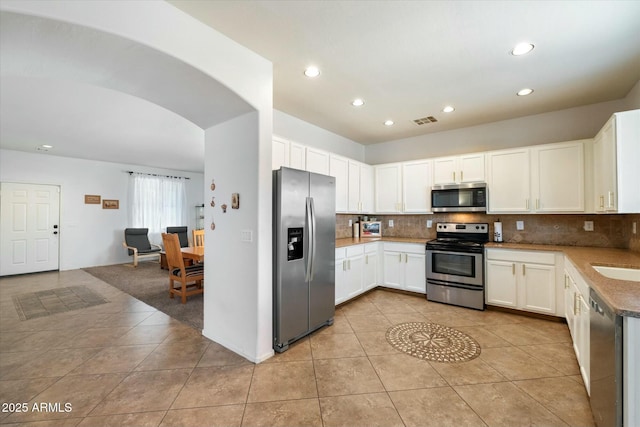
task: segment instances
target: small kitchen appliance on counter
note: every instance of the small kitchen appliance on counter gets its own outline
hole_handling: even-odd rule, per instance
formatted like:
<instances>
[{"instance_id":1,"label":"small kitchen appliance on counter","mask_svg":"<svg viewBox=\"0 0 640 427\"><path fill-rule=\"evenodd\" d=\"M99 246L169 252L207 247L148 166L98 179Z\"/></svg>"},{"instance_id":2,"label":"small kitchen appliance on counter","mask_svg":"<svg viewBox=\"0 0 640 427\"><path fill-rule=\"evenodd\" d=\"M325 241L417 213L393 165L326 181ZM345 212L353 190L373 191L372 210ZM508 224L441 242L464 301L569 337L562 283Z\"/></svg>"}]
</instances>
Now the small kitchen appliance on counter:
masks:
<instances>
[{"instance_id":1,"label":"small kitchen appliance on counter","mask_svg":"<svg viewBox=\"0 0 640 427\"><path fill-rule=\"evenodd\" d=\"M382 223L379 221L360 221L360 237L382 237Z\"/></svg>"},{"instance_id":2,"label":"small kitchen appliance on counter","mask_svg":"<svg viewBox=\"0 0 640 427\"><path fill-rule=\"evenodd\" d=\"M489 241L489 225L485 223L471 223L467 224L453 223L438 223L436 229L436 239L426 242L426 264L427 298L429 300L471 308L484 311L485 292L484 269L484 244Z\"/></svg>"}]
</instances>

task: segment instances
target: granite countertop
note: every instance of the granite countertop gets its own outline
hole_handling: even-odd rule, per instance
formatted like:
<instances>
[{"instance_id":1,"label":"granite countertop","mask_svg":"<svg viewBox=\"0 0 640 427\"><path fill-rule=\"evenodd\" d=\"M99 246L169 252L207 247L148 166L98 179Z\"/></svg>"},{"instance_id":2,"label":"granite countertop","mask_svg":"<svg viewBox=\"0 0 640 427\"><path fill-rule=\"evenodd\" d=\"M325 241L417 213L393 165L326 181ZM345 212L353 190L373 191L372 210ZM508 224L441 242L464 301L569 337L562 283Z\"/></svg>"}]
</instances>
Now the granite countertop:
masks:
<instances>
[{"instance_id":1,"label":"granite countertop","mask_svg":"<svg viewBox=\"0 0 640 427\"><path fill-rule=\"evenodd\" d=\"M426 238L414 238L392 237L376 237L354 238L344 238L336 239L335 246L337 248L339 248L356 245L363 244L380 241L387 242L410 243L416 243L425 245L428 239Z\"/></svg>"},{"instance_id":2,"label":"granite countertop","mask_svg":"<svg viewBox=\"0 0 640 427\"><path fill-rule=\"evenodd\" d=\"M619 316L640 317L640 282L611 279L600 274L593 267L594 265L603 266L633 268L640 269L640 253L624 249L548 245L509 243L495 243L491 242L486 244L485 248L494 248L528 250L560 251L566 255L578 270L591 289L592 287Z\"/></svg>"},{"instance_id":3,"label":"granite countertop","mask_svg":"<svg viewBox=\"0 0 640 427\"><path fill-rule=\"evenodd\" d=\"M640 253L624 249L551 245L516 243L501 243L489 242L484 247L489 248L563 252L575 266L589 286L595 290L603 299L619 316L640 317L640 282L611 279L600 274L593 267L594 265L640 269ZM428 239L424 238L379 237L377 238L346 238L336 239L335 247L340 248L380 241L425 244Z\"/></svg>"}]
</instances>

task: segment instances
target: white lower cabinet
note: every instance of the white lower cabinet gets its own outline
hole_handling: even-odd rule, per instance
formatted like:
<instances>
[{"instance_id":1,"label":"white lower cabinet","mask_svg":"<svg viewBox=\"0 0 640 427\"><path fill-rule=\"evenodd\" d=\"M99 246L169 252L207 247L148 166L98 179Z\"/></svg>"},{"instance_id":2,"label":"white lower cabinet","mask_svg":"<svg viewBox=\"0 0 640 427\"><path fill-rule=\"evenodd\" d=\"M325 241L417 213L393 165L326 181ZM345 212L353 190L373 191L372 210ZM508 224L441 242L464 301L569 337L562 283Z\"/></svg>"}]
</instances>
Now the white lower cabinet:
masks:
<instances>
[{"instance_id":1,"label":"white lower cabinet","mask_svg":"<svg viewBox=\"0 0 640 427\"><path fill-rule=\"evenodd\" d=\"M335 292L336 304L341 303L363 292L363 283L364 245L357 245L336 249L336 265Z\"/></svg>"},{"instance_id":2,"label":"white lower cabinet","mask_svg":"<svg viewBox=\"0 0 640 427\"><path fill-rule=\"evenodd\" d=\"M377 281L378 275L378 243L371 243L335 249L336 258L335 275L335 301L336 305L344 302L378 285Z\"/></svg>"},{"instance_id":3,"label":"white lower cabinet","mask_svg":"<svg viewBox=\"0 0 640 427\"><path fill-rule=\"evenodd\" d=\"M582 378L588 393L590 393L590 325L589 302L589 287L578 271L568 258L565 257L565 273L564 280L565 302L565 316L572 338L573 346L580 369Z\"/></svg>"},{"instance_id":4,"label":"white lower cabinet","mask_svg":"<svg viewBox=\"0 0 640 427\"><path fill-rule=\"evenodd\" d=\"M383 286L426 294L425 250L424 245L420 244L385 242L383 244Z\"/></svg>"},{"instance_id":5,"label":"white lower cabinet","mask_svg":"<svg viewBox=\"0 0 640 427\"><path fill-rule=\"evenodd\" d=\"M373 242L335 249L335 304L340 304L378 286L382 286L426 294L425 251L423 244L384 242Z\"/></svg>"},{"instance_id":6,"label":"white lower cabinet","mask_svg":"<svg viewBox=\"0 0 640 427\"><path fill-rule=\"evenodd\" d=\"M495 249L486 249L486 304L493 305L552 315L557 315L556 302L556 276L555 253L547 252Z\"/></svg>"},{"instance_id":7,"label":"white lower cabinet","mask_svg":"<svg viewBox=\"0 0 640 427\"><path fill-rule=\"evenodd\" d=\"M377 243L364 244L365 255L364 253L363 278L363 290L365 291L373 288L378 285L378 275L379 263L378 250L380 245Z\"/></svg>"}]
</instances>

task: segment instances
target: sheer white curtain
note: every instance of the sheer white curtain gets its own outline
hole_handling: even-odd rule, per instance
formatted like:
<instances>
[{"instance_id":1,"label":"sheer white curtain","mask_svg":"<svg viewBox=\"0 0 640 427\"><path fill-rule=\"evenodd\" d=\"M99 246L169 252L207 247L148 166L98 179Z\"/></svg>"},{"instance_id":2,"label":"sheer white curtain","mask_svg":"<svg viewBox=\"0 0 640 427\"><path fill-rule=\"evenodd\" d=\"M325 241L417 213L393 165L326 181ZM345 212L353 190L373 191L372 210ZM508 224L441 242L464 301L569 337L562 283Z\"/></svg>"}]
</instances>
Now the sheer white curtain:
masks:
<instances>
[{"instance_id":1,"label":"sheer white curtain","mask_svg":"<svg viewBox=\"0 0 640 427\"><path fill-rule=\"evenodd\" d=\"M143 227L148 228L150 242L158 244L162 242L161 233L165 231L167 226L178 226L187 225L187 214L185 182L183 178L148 175L144 174L132 173L130 179L130 223L133 228Z\"/></svg>"}]
</instances>

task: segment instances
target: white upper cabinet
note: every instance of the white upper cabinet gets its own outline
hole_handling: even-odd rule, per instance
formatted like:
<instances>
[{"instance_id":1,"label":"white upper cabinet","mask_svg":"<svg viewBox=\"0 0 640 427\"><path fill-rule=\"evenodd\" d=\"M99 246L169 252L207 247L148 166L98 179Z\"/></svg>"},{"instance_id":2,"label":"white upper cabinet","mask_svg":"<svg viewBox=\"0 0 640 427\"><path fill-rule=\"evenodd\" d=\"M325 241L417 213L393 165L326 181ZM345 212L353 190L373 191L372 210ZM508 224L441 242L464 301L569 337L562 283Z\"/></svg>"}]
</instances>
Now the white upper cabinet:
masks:
<instances>
[{"instance_id":1,"label":"white upper cabinet","mask_svg":"<svg viewBox=\"0 0 640 427\"><path fill-rule=\"evenodd\" d=\"M437 158L433 160L433 184L435 185L474 182L485 182L485 153L475 153L465 155L451 157Z\"/></svg>"},{"instance_id":2,"label":"white upper cabinet","mask_svg":"<svg viewBox=\"0 0 640 427\"><path fill-rule=\"evenodd\" d=\"M329 175L335 177L336 212L342 213L347 212L348 208L349 182L349 169L348 171L349 161L345 158L339 157L331 154L329 161Z\"/></svg>"},{"instance_id":3,"label":"white upper cabinet","mask_svg":"<svg viewBox=\"0 0 640 427\"><path fill-rule=\"evenodd\" d=\"M330 175L329 157L330 157L329 153L325 151L310 147L306 147L306 165L305 169L308 171L325 175Z\"/></svg>"},{"instance_id":4,"label":"white upper cabinet","mask_svg":"<svg viewBox=\"0 0 640 427\"><path fill-rule=\"evenodd\" d=\"M276 170L283 166L301 170L305 170L305 148L303 145L275 136L274 135L272 142L272 170Z\"/></svg>"},{"instance_id":5,"label":"white upper cabinet","mask_svg":"<svg viewBox=\"0 0 640 427\"><path fill-rule=\"evenodd\" d=\"M535 146L531 148L531 171L532 175L531 184L531 198L530 209L535 212L553 213L572 212L577 213L585 211L584 188L584 145L583 141Z\"/></svg>"},{"instance_id":6,"label":"white upper cabinet","mask_svg":"<svg viewBox=\"0 0 640 427\"><path fill-rule=\"evenodd\" d=\"M489 199L488 213L579 213L585 211L584 184L585 180L584 159L584 141L573 141L561 143L540 145L509 150L503 150L487 153L487 180Z\"/></svg>"},{"instance_id":7,"label":"white upper cabinet","mask_svg":"<svg viewBox=\"0 0 640 427\"><path fill-rule=\"evenodd\" d=\"M432 174L432 160L421 160L423 161L407 162L402 164L402 178L403 184L402 189L403 211L407 213L426 213L431 211L431 200Z\"/></svg>"},{"instance_id":8,"label":"white upper cabinet","mask_svg":"<svg viewBox=\"0 0 640 427\"><path fill-rule=\"evenodd\" d=\"M365 164L360 164L360 201L361 207L360 211L364 213L374 213L374 171L373 167Z\"/></svg>"},{"instance_id":9,"label":"white upper cabinet","mask_svg":"<svg viewBox=\"0 0 640 427\"><path fill-rule=\"evenodd\" d=\"M290 163L289 160L289 141L280 138L274 137L272 141L272 170L278 170L282 166L288 167Z\"/></svg>"},{"instance_id":10,"label":"white upper cabinet","mask_svg":"<svg viewBox=\"0 0 640 427\"><path fill-rule=\"evenodd\" d=\"M489 198L488 210L490 213L511 212L530 212L530 151L528 147L519 149L495 151L487 153L488 177L487 181Z\"/></svg>"},{"instance_id":11,"label":"white upper cabinet","mask_svg":"<svg viewBox=\"0 0 640 427\"><path fill-rule=\"evenodd\" d=\"M355 213L368 213L373 212L373 196L374 192L373 175L373 167L354 161L349 160L348 165L348 211Z\"/></svg>"},{"instance_id":12,"label":"white upper cabinet","mask_svg":"<svg viewBox=\"0 0 640 427\"><path fill-rule=\"evenodd\" d=\"M595 210L599 213L609 212L628 213L640 213L640 192L637 187L640 180L640 110L632 110L627 112L616 113L610 118L594 139L594 166L594 182Z\"/></svg>"},{"instance_id":13,"label":"white upper cabinet","mask_svg":"<svg viewBox=\"0 0 640 427\"><path fill-rule=\"evenodd\" d=\"M305 146L291 141L289 143L289 167L301 170L305 170L306 160L306 153Z\"/></svg>"},{"instance_id":14,"label":"white upper cabinet","mask_svg":"<svg viewBox=\"0 0 640 427\"><path fill-rule=\"evenodd\" d=\"M379 165L374 167L375 183L375 212L380 213L398 213L402 212L402 165L399 163Z\"/></svg>"}]
</instances>

